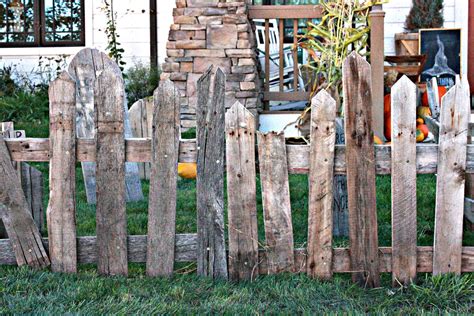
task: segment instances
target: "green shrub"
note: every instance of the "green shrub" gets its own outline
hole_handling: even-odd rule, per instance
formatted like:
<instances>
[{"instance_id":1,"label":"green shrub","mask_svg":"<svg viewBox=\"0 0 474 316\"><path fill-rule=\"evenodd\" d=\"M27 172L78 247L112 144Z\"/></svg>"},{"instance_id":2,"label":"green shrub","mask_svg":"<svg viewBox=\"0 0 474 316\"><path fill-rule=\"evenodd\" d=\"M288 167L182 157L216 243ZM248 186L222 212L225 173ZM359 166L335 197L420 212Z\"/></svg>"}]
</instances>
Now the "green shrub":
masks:
<instances>
[{"instance_id":1,"label":"green shrub","mask_svg":"<svg viewBox=\"0 0 474 316\"><path fill-rule=\"evenodd\" d=\"M160 78L161 70L156 68L151 67L142 63L137 63L126 72L125 81L125 87L127 94L127 98L129 107L133 105L137 100L145 98L153 95L154 90L158 87Z\"/></svg>"},{"instance_id":2,"label":"green shrub","mask_svg":"<svg viewBox=\"0 0 474 316\"><path fill-rule=\"evenodd\" d=\"M12 77L12 68L13 67L10 66L6 67L2 68L4 69L0 69L0 97L4 96L13 95L19 88L15 82Z\"/></svg>"}]
</instances>

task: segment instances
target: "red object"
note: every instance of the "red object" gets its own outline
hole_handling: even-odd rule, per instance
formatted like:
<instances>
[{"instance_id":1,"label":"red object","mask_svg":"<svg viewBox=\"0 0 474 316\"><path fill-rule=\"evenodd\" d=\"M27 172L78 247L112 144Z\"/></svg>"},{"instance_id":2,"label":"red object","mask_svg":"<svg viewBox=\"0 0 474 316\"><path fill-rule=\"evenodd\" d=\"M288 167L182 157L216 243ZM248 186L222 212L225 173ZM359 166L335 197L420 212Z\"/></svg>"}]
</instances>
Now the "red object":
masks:
<instances>
[{"instance_id":1,"label":"red object","mask_svg":"<svg viewBox=\"0 0 474 316\"><path fill-rule=\"evenodd\" d=\"M384 134L385 138L389 141L391 140L391 94L387 94L384 98Z\"/></svg>"},{"instance_id":2,"label":"red object","mask_svg":"<svg viewBox=\"0 0 474 316\"><path fill-rule=\"evenodd\" d=\"M443 96L447 93L447 91L446 87L442 86L440 86L438 87L439 101L440 106L441 104L441 100ZM426 107L429 107L428 94L427 92L424 92L422 98L422 105Z\"/></svg>"}]
</instances>

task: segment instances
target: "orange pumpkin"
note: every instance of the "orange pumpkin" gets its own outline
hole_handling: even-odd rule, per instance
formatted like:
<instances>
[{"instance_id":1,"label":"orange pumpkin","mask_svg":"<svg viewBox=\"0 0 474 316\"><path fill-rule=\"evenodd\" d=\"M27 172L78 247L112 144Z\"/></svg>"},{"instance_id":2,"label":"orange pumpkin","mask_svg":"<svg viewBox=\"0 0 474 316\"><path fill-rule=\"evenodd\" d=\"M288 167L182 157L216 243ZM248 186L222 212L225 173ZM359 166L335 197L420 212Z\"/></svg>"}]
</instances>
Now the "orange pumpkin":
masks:
<instances>
[{"instance_id":1,"label":"orange pumpkin","mask_svg":"<svg viewBox=\"0 0 474 316\"><path fill-rule=\"evenodd\" d=\"M385 138L389 141L391 140L391 94L387 94L384 98L384 134Z\"/></svg>"},{"instance_id":2,"label":"orange pumpkin","mask_svg":"<svg viewBox=\"0 0 474 316\"><path fill-rule=\"evenodd\" d=\"M425 140L427 138L429 133L429 129L428 129L427 125L423 124L421 124L417 126L417 129L421 131L424 135Z\"/></svg>"},{"instance_id":3,"label":"orange pumpkin","mask_svg":"<svg viewBox=\"0 0 474 316\"><path fill-rule=\"evenodd\" d=\"M424 119L422 118L417 118L416 123L417 126L423 124L424 124Z\"/></svg>"},{"instance_id":4,"label":"orange pumpkin","mask_svg":"<svg viewBox=\"0 0 474 316\"><path fill-rule=\"evenodd\" d=\"M383 143L383 142L378 136L374 135L374 144L378 145L382 145Z\"/></svg>"},{"instance_id":5,"label":"orange pumpkin","mask_svg":"<svg viewBox=\"0 0 474 316\"><path fill-rule=\"evenodd\" d=\"M441 100L443 96L447 93L447 88L444 86L440 86L438 87L439 101L440 106L441 104ZM427 91L423 93L422 100L422 105L426 107L430 106L429 105L428 93Z\"/></svg>"},{"instance_id":6,"label":"orange pumpkin","mask_svg":"<svg viewBox=\"0 0 474 316\"><path fill-rule=\"evenodd\" d=\"M178 174L181 178L188 179L196 179L197 173L197 164L195 163L178 163Z\"/></svg>"}]
</instances>

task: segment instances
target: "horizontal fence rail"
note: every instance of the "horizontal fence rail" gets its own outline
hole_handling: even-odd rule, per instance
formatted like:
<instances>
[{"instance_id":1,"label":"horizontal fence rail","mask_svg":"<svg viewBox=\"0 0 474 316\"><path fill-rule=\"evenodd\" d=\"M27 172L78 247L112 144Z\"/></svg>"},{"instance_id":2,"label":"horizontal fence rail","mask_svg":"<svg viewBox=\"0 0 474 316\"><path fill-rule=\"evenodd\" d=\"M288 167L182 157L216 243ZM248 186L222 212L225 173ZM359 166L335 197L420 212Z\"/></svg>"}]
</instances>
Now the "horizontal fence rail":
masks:
<instances>
[{"instance_id":1,"label":"horizontal fence rail","mask_svg":"<svg viewBox=\"0 0 474 316\"><path fill-rule=\"evenodd\" d=\"M49 162L49 139L45 138L26 138L24 139L7 139L5 140L13 161ZM309 171L309 164L310 146L304 145L286 145L287 151L288 167L290 174L307 174ZM435 174L437 171L438 153L438 144L419 144L416 146L417 152L417 174ZM151 162L151 139L138 138L136 139L126 139L126 161L131 162ZM387 175L391 173L392 150L391 145L375 145L376 173L380 175ZM77 161L82 162L88 161L92 162L95 161L95 141L92 139L77 139ZM196 162L196 144L195 140L181 140L180 145L179 162ZM334 170L335 174L346 174L345 145L335 145L335 163ZM467 162L466 173L474 173L474 145L467 145Z\"/></svg>"},{"instance_id":2,"label":"horizontal fence rail","mask_svg":"<svg viewBox=\"0 0 474 316\"><path fill-rule=\"evenodd\" d=\"M175 262L194 262L197 258L197 234L177 234L175 242ZM94 236L77 237L78 255L78 263L85 264L90 264L97 263L97 238ZM138 263L146 263L147 240L147 236L143 235L128 236L127 242L128 244L128 258L129 262ZM350 248L333 248L333 257L332 270L336 273L348 273L353 272L350 267ZM425 246L419 246L417 249L417 272L424 273L431 273L433 270L433 247ZM17 265L11 242L7 239L5 240L0 240L0 265ZM392 247L379 247L380 272L392 272ZM462 273L474 272L474 247L462 247ZM306 263L307 253L305 249L299 248L294 251L294 272L306 272ZM260 274L268 274L268 268L266 251L260 248L259 253L259 262L258 267ZM42 238L46 248L48 247L48 238Z\"/></svg>"}]
</instances>

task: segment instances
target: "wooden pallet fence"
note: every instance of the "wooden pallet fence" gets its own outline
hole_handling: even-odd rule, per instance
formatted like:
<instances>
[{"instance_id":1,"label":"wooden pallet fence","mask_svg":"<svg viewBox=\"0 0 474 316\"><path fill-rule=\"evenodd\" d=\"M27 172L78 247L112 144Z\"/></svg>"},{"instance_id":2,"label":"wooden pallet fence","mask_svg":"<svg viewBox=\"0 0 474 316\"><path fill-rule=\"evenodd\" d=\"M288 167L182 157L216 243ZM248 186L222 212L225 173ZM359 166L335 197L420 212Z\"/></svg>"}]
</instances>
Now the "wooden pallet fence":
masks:
<instances>
[{"instance_id":1,"label":"wooden pallet fence","mask_svg":"<svg viewBox=\"0 0 474 316\"><path fill-rule=\"evenodd\" d=\"M96 139L74 139L73 93L67 94L74 84L64 75L51 86L51 139L10 139L0 142L0 164L11 178L16 177L10 161L51 161L51 201L48 209L49 239L40 240L38 235L33 236L38 249L33 250L33 257L24 259L17 246L23 242L13 235L8 240L0 240L0 264L19 264L48 265L45 249L49 249L54 271L74 272L78 263L97 263L101 275L127 274L129 262L146 262L148 276L171 276L175 262L196 261L199 275L236 280L252 280L260 274L285 272L305 273L315 278L330 279L334 273L352 273L355 282L368 287L379 286L379 273L391 273L394 286L411 284L418 273L431 272L435 274L474 272L474 247L462 247L462 223L465 176L474 173L474 146L467 144L469 106L467 82L459 80L444 98L440 110L440 144L415 144L415 87L405 76L392 88L392 126L393 144L374 147L371 123L370 64L354 53L344 63L345 118L346 145L335 145L335 101L323 90L312 101L311 146L286 145L281 134L256 134L255 118L242 104L236 103L224 114L225 75L219 71L205 73L198 83L199 106L197 140L179 140L179 93L170 81L163 81L154 96L152 139L125 139L123 135L123 80L114 72L104 70L97 79L94 99L98 110ZM76 237L73 221L73 183L66 182L76 162L97 162L97 236ZM127 236L125 212L125 161L151 163L148 236ZM175 234L177 168L177 162L198 162L197 195L198 234ZM436 206L435 240L434 247L419 247L416 243L416 174L438 174ZM294 249L288 174L309 174L308 249ZM333 248L332 234L333 216L333 178L334 174L347 174L350 218L350 248ZM392 247L378 247L375 187L375 174L392 174ZM257 142L264 212L265 246L258 243L256 191L256 144ZM18 190L0 178L0 199L5 199L5 192L16 196L8 206L11 214L23 214L26 203ZM226 257L224 237L224 160L227 176L229 250ZM77 257L68 261L64 257L72 250ZM71 188L59 193L59 186ZM72 155L59 154L68 150ZM6 207L0 213L5 218Z\"/></svg>"},{"instance_id":2,"label":"wooden pallet fence","mask_svg":"<svg viewBox=\"0 0 474 316\"><path fill-rule=\"evenodd\" d=\"M129 111L129 115L133 138L151 138L152 136L153 105L153 98L148 98L139 100L130 107ZM138 166L140 177L141 179L150 180L151 167L150 163L139 163Z\"/></svg>"},{"instance_id":3,"label":"wooden pallet fence","mask_svg":"<svg viewBox=\"0 0 474 316\"><path fill-rule=\"evenodd\" d=\"M226 77L223 71L219 68L215 71L213 90L211 95L211 66L203 76L197 82L198 95L197 128L197 223L198 244L197 273L202 276L228 279L227 258L225 241L224 206L224 186L225 138L225 87Z\"/></svg>"}]
</instances>

